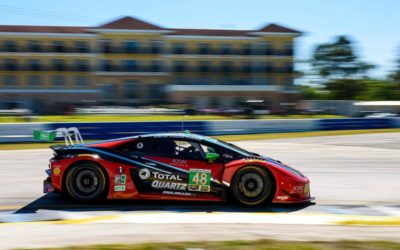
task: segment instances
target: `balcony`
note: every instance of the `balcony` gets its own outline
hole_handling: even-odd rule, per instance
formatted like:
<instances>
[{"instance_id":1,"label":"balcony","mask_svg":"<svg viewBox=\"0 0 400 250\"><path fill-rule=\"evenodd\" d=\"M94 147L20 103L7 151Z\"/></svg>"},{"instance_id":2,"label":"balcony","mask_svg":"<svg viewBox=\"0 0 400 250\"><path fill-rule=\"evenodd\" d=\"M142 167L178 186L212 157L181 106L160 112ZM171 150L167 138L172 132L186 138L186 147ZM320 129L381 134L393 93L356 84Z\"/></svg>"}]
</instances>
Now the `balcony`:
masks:
<instances>
[{"instance_id":1,"label":"balcony","mask_svg":"<svg viewBox=\"0 0 400 250\"><path fill-rule=\"evenodd\" d=\"M100 48L100 52L106 54L162 54L163 52L163 48L161 47L146 47L130 48L126 48L114 46L104 46L101 50Z\"/></svg>"},{"instance_id":2,"label":"balcony","mask_svg":"<svg viewBox=\"0 0 400 250\"><path fill-rule=\"evenodd\" d=\"M0 53L4 52L23 53L91 53L93 49L87 48L82 48L62 47L53 48L51 47L29 48L23 47L17 47L13 49L8 48L0 47Z\"/></svg>"},{"instance_id":3,"label":"balcony","mask_svg":"<svg viewBox=\"0 0 400 250\"><path fill-rule=\"evenodd\" d=\"M133 67L135 66L130 66L110 65L104 65L102 66L98 66L98 67L97 71L104 72L124 72L139 73L148 72L157 73L161 73L166 72L164 68L164 67L156 65L139 66Z\"/></svg>"},{"instance_id":4,"label":"balcony","mask_svg":"<svg viewBox=\"0 0 400 250\"><path fill-rule=\"evenodd\" d=\"M43 72L48 71L69 72L86 72L91 71L91 70L90 66L76 65L65 65L61 66L49 65L4 65L0 67L1 72L2 71L32 71Z\"/></svg>"}]
</instances>

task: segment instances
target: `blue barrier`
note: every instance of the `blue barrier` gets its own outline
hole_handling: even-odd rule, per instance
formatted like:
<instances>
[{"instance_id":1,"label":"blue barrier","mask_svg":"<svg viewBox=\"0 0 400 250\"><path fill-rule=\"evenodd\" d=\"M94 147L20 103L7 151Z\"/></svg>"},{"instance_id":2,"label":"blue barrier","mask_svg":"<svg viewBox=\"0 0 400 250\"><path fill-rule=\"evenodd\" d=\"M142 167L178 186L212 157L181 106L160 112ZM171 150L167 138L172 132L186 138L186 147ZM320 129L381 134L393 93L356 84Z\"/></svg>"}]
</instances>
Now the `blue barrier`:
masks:
<instances>
[{"instance_id":1,"label":"blue barrier","mask_svg":"<svg viewBox=\"0 0 400 250\"><path fill-rule=\"evenodd\" d=\"M394 124L394 120L390 118L349 118L345 119L324 119L316 120L317 126L317 130L349 130L370 129L380 129L396 127Z\"/></svg>"},{"instance_id":2,"label":"blue barrier","mask_svg":"<svg viewBox=\"0 0 400 250\"><path fill-rule=\"evenodd\" d=\"M62 127L77 127L80 131L83 138L89 140L106 139L110 139L151 133L170 132L181 132L185 130L189 130L194 133L207 134L207 126L205 121L190 121L184 122L173 121L169 122L110 122L88 123L49 123L47 129L52 130Z\"/></svg>"},{"instance_id":3,"label":"blue barrier","mask_svg":"<svg viewBox=\"0 0 400 250\"><path fill-rule=\"evenodd\" d=\"M32 134L33 130L52 130L62 127L77 127L81 132L83 138L89 140L97 140L110 139L150 133L169 132L181 132L185 130L189 130L193 133L208 135L241 134L293 132L306 131L341 130L370 129L395 128L400 128L400 118L351 118L347 119L316 119L276 120L234 120L212 121L186 121L182 123L181 121L159 122L110 122L88 123L4 123L0 124L0 143L17 142L29 142L33 141Z\"/></svg>"}]
</instances>

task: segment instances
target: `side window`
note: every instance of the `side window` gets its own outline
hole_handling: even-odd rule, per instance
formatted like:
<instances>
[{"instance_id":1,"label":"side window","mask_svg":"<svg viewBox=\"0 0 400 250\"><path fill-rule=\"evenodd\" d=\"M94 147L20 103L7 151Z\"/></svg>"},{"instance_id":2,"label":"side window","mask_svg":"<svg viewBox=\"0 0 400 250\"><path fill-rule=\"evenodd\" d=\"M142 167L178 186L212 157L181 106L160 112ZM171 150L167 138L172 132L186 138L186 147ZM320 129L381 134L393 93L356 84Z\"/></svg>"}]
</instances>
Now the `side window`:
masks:
<instances>
[{"instance_id":1,"label":"side window","mask_svg":"<svg viewBox=\"0 0 400 250\"><path fill-rule=\"evenodd\" d=\"M201 148L199 144L194 142L182 140L165 139L161 141L158 152L159 155L167 157L184 159L197 160L203 160L204 158Z\"/></svg>"},{"instance_id":2,"label":"side window","mask_svg":"<svg viewBox=\"0 0 400 250\"><path fill-rule=\"evenodd\" d=\"M151 139L147 140L139 140L141 139L134 141L127 144L121 147L119 150L124 153L131 154L156 154L159 146L159 142L156 140Z\"/></svg>"}]
</instances>

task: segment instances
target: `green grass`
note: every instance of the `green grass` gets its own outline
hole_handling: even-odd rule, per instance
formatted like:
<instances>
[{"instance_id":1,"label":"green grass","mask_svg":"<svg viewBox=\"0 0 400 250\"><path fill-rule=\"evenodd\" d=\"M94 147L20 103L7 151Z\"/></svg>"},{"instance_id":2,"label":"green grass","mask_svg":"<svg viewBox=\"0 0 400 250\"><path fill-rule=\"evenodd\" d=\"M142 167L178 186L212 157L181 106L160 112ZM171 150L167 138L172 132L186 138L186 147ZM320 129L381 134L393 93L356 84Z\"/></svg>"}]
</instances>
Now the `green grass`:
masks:
<instances>
[{"instance_id":1,"label":"green grass","mask_svg":"<svg viewBox=\"0 0 400 250\"><path fill-rule=\"evenodd\" d=\"M256 134L234 135L213 136L216 138L227 141L253 140L266 139L280 139L289 138L308 137L323 136L346 135L362 134L381 133L396 132L400 132L400 127L395 129L381 129L359 130L346 130L326 131L304 132L280 133ZM14 143L0 144L0 150L8 150L31 149L43 149L55 144L59 144L64 142L50 143L36 142L38 143Z\"/></svg>"},{"instance_id":2,"label":"green grass","mask_svg":"<svg viewBox=\"0 0 400 250\"><path fill-rule=\"evenodd\" d=\"M188 242L166 243L125 244L103 245L81 246L58 248L45 248L48 249L79 250L129 250L133 249L138 250L164 250L181 249L183 250L192 248L210 250L232 250L230 249L240 250L263 249L278 250L282 249L289 250L328 250L351 249L355 250L359 249L372 250L391 250L400 249L400 243L384 241L346 241L328 242L316 241L304 242L288 241L266 240L259 240L255 241L219 241L209 242L205 241L199 242Z\"/></svg>"},{"instance_id":3,"label":"green grass","mask_svg":"<svg viewBox=\"0 0 400 250\"><path fill-rule=\"evenodd\" d=\"M29 122L113 122L136 121L170 121L193 120L212 120L235 119L244 119L244 116L231 116L209 115L139 115L67 115L69 116L63 115L58 116L53 115L49 116L32 116ZM257 117L260 119L291 119L322 118L343 118L343 116L331 115L290 115L286 116L270 115L265 115ZM29 121L22 117L16 116L0 116L0 123L6 123L25 122Z\"/></svg>"}]
</instances>

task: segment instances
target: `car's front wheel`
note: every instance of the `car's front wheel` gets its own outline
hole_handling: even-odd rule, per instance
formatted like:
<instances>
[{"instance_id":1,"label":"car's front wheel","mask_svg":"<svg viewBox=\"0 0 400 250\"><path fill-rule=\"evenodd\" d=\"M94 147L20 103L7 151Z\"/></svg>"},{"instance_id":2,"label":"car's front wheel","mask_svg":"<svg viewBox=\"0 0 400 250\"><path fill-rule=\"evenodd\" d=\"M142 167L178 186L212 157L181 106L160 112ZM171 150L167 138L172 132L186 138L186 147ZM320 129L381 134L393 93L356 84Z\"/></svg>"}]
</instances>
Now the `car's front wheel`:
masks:
<instances>
[{"instance_id":1,"label":"car's front wheel","mask_svg":"<svg viewBox=\"0 0 400 250\"><path fill-rule=\"evenodd\" d=\"M66 192L67 190L68 195L77 200L90 202L102 199L106 193L107 183L106 176L101 167L93 163L85 162L74 166L68 171L65 182Z\"/></svg>"},{"instance_id":2,"label":"car's front wheel","mask_svg":"<svg viewBox=\"0 0 400 250\"><path fill-rule=\"evenodd\" d=\"M270 200L271 196L273 195L274 185L273 177L266 171L260 167L254 166L246 166L238 171L233 178L231 185L231 191L233 196L235 200L242 204L247 205L258 205Z\"/></svg>"}]
</instances>

